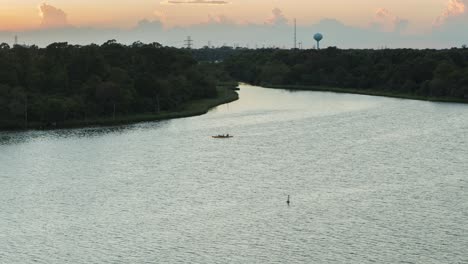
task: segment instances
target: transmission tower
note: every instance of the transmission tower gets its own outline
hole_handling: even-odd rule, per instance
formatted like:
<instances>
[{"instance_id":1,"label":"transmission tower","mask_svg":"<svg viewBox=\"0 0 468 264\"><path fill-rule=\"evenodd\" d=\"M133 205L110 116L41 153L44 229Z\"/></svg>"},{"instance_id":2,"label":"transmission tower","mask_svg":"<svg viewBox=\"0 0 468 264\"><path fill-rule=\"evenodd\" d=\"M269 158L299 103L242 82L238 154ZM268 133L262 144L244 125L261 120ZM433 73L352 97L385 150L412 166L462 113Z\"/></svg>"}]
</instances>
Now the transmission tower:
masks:
<instances>
[{"instance_id":1,"label":"transmission tower","mask_svg":"<svg viewBox=\"0 0 468 264\"><path fill-rule=\"evenodd\" d=\"M184 40L186 48L188 49L192 49L193 43L193 39L192 41L191 35L190 37L189 35L185 41Z\"/></svg>"}]
</instances>

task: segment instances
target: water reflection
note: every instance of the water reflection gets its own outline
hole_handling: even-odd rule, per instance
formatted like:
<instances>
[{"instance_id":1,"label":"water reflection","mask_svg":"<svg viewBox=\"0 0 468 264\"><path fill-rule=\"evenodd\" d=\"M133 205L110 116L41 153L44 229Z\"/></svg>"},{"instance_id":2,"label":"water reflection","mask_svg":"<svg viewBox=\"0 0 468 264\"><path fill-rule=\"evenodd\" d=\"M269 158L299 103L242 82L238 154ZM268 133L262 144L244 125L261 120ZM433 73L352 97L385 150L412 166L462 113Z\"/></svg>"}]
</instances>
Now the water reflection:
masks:
<instances>
[{"instance_id":1,"label":"water reflection","mask_svg":"<svg viewBox=\"0 0 468 264\"><path fill-rule=\"evenodd\" d=\"M6 131L0 132L0 145L20 144L39 140L47 140L52 138L56 139L79 138L87 138L100 137L112 134L117 135L127 133L134 131L149 129L157 129L162 126L169 124L172 120L163 120L165 121L147 122L134 124L113 126L80 128L61 129L41 130L17 131Z\"/></svg>"},{"instance_id":2,"label":"water reflection","mask_svg":"<svg viewBox=\"0 0 468 264\"><path fill-rule=\"evenodd\" d=\"M273 90L243 85L240 90L242 100L215 108L203 116L109 128L91 128L48 131L8 132L0 134L0 238L0 262L11 263L176 263L400 263L466 263L468 200L466 196L468 163L468 106L342 94ZM228 140L213 140L211 135L229 132L236 137ZM291 207L284 202L291 194Z\"/></svg>"}]
</instances>

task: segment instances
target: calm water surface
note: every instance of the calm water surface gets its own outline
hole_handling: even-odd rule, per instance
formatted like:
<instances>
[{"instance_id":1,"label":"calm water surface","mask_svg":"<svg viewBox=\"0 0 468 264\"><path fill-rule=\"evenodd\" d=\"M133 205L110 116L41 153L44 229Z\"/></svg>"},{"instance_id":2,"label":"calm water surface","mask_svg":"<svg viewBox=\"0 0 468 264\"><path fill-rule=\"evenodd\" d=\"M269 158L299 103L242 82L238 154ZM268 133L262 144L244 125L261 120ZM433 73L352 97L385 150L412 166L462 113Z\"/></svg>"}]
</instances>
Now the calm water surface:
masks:
<instances>
[{"instance_id":1,"label":"calm water surface","mask_svg":"<svg viewBox=\"0 0 468 264\"><path fill-rule=\"evenodd\" d=\"M373 263L468 263L468 105L426 102L365 96L316 92L292 92L241 85L241 100L215 109L205 116L111 128L0 133L0 263ZM228 140L211 139L211 134L228 133L236 136ZM291 195L291 207L286 204L287 195Z\"/></svg>"}]
</instances>

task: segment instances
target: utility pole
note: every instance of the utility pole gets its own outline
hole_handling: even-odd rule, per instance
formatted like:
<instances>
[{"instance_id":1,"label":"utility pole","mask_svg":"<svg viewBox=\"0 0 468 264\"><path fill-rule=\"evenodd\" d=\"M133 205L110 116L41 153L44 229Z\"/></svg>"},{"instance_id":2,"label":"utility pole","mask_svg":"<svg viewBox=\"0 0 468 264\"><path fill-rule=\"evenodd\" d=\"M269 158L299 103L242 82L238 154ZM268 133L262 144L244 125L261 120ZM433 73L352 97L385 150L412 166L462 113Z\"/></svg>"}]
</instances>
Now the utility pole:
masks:
<instances>
[{"instance_id":1,"label":"utility pole","mask_svg":"<svg viewBox=\"0 0 468 264\"><path fill-rule=\"evenodd\" d=\"M295 18L294 20L294 50L298 49L297 48L297 23Z\"/></svg>"},{"instance_id":2,"label":"utility pole","mask_svg":"<svg viewBox=\"0 0 468 264\"><path fill-rule=\"evenodd\" d=\"M192 49L193 43L193 39L192 41L191 35L190 37L189 35L185 41L184 40L186 48L188 49Z\"/></svg>"},{"instance_id":3,"label":"utility pole","mask_svg":"<svg viewBox=\"0 0 468 264\"><path fill-rule=\"evenodd\" d=\"M19 36L15 35L14 40L14 44L15 46L18 45L18 37Z\"/></svg>"}]
</instances>

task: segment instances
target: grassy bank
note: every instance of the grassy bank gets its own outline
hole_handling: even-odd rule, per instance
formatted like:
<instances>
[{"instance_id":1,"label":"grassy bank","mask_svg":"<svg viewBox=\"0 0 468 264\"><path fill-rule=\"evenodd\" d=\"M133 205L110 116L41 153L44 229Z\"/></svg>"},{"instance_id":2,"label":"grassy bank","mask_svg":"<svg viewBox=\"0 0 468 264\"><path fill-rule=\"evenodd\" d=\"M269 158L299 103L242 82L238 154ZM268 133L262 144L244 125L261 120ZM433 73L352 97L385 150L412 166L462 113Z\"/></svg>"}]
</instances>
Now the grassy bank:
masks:
<instances>
[{"instance_id":1,"label":"grassy bank","mask_svg":"<svg viewBox=\"0 0 468 264\"><path fill-rule=\"evenodd\" d=\"M457 98L443 97L426 97L408 94L391 92L387 91L380 91L359 89L343 88L320 86L294 85L280 85L262 84L262 86L267 88L282 89L293 90L316 91L321 91L341 93L358 94L364 95L379 96L398 98L429 101L438 102L468 103L468 99L465 100Z\"/></svg>"},{"instance_id":2,"label":"grassy bank","mask_svg":"<svg viewBox=\"0 0 468 264\"><path fill-rule=\"evenodd\" d=\"M238 100L239 98L238 94L232 89L237 85L232 83L231 83L217 85L218 95L216 98L204 99L191 101L181 106L175 111L155 113L138 114L121 116L116 116L114 120L112 117L106 118L100 118L84 120L73 120L62 122L53 127L46 127L46 129L61 128L72 128L96 126L108 126L154 121L188 117L202 115L208 112L212 108L220 105ZM25 125L24 122L18 122L9 121L0 123L0 130L13 130L24 129ZM44 129L44 123L32 122L28 124L28 129Z\"/></svg>"}]
</instances>

